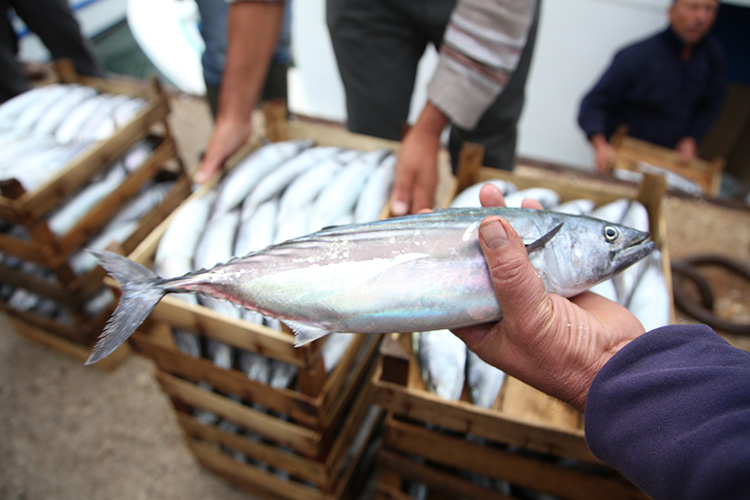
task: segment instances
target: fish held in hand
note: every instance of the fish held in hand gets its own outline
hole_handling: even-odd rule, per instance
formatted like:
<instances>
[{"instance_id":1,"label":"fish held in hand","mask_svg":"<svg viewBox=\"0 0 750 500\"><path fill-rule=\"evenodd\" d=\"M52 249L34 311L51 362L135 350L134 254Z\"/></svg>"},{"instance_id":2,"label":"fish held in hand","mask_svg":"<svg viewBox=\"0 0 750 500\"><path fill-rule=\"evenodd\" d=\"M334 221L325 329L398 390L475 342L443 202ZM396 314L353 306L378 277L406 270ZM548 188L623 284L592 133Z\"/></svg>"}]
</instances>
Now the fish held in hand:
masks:
<instances>
[{"instance_id":1,"label":"fish held in hand","mask_svg":"<svg viewBox=\"0 0 750 500\"><path fill-rule=\"evenodd\" d=\"M162 279L148 269L120 255L103 251L94 252L101 264L122 286L122 297L86 364L94 363L111 353L135 331L166 293L201 292L280 319L295 332L295 345L301 345L333 332L368 333L408 332L458 328L501 319L501 311L478 239L479 224L486 216L497 215L506 218L526 243L530 259L544 281L548 291L571 297L610 277L649 254L654 246L647 233L593 218L527 209L494 207L449 209L367 223L328 228L254 252L219 265L170 279Z\"/></svg>"}]
</instances>

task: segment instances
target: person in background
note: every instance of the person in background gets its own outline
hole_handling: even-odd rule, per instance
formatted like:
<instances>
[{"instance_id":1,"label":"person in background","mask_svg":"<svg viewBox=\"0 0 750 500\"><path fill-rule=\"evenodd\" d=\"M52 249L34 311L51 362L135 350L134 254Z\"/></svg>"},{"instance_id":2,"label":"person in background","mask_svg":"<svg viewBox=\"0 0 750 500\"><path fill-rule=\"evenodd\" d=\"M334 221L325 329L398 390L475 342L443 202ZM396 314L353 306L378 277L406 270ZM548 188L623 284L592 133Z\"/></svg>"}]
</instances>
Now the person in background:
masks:
<instances>
[{"instance_id":1,"label":"person in background","mask_svg":"<svg viewBox=\"0 0 750 500\"><path fill-rule=\"evenodd\" d=\"M673 0L668 10L669 28L619 51L598 82L581 100L578 123L592 144L597 171L603 171L614 159L614 151L609 139L619 126L625 125L630 136L676 150L684 163L696 156L697 144L708 131L720 113L726 86L723 54L718 42L708 35L716 17L719 6L719 0Z\"/></svg>"},{"instance_id":2,"label":"person in background","mask_svg":"<svg viewBox=\"0 0 750 500\"><path fill-rule=\"evenodd\" d=\"M103 78L107 75L93 53L88 41L84 39L78 21L74 16L66 0L0 0L0 54L0 103L30 89L31 84L24 72L23 66L16 58L18 51L18 38L11 21L11 8L29 29L39 37L54 59L70 59L79 74Z\"/></svg>"},{"instance_id":3,"label":"person in background","mask_svg":"<svg viewBox=\"0 0 750 500\"><path fill-rule=\"evenodd\" d=\"M218 99L226 57L227 43L227 25L228 5L225 0L195 0L200 16L200 35L204 42L204 51L201 57L201 63L206 90L205 98L209 105L214 120L218 111Z\"/></svg>"},{"instance_id":4,"label":"person in background","mask_svg":"<svg viewBox=\"0 0 750 500\"><path fill-rule=\"evenodd\" d=\"M218 102L223 72L225 65L228 40L227 33L229 5L226 0L195 0L200 14L200 34L204 41L205 49L201 59L204 80L206 87L206 99L211 110L212 116L215 121L218 111ZM290 9L291 1L287 1L281 31L273 55L260 100L287 99L287 71L291 62L291 18Z\"/></svg>"},{"instance_id":5,"label":"person in background","mask_svg":"<svg viewBox=\"0 0 750 500\"><path fill-rule=\"evenodd\" d=\"M413 1L392 3L391 12L410 8L423 19L417 24L392 20L386 23L401 39L389 34L370 47L367 39L375 36L369 30L378 25L367 4L378 4L387 11L387 2L362 2L345 6L341 1L329 0L328 21L337 56L346 87L350 129L360 132L369 118L382 123L368 133L399 139L407 116L417 63L427 43L442 44L439 65L428 89L429 101L404 140L398 163L392 205L393 214L414 213L432 206L437 182L437 156L443 129L452 120L455 134L452 140L454 157L463 140L483 143L487 149L486 163L509 170L513 168L516 124L523 104L523 90L533 48L538 17L537 0L458 0L419 9ZM272 1L237 1L230 6L229 48L217 122L195 181L204 183L244 142L251 132L250 113L259 99L262 79L269 64L273 38L278 34L282 15L282 2ZM354 89L357 79L375 85L362 93ZM380 85L401 87L399 94L380 90ZM430 33L419 34L429 27ZM352 45L351 51L341 46Z\"/></svg>"},{"instance_id":6,"label":"person in background","mask_svg":"<svg viewBox=\"0 0 750 500\"><path fill-rule=\"evenodd\" d=\"M621 305L588 291L570 299L548 293L530 261L524 243L506 220L492 215L481 222L478 235L504 316L500 322L453 331L478 355L498 368L584 412L585 437L593 454L616 469L653 499L750 499L750 369L750 353L733 347L706 325L673 324L646 333L636 317ZM504 201L498 188L489 184L479 194L484 206L504 206ZM524 208L542 208L537 202L525 200Z\"/></svg>"},{"instance_id":7,"label":"person in background","mask_svg":"<svg viewBox=\"0 0 750 500\"><path fill-rule=\"evenodd\" d=\"M483 165L506 170L514 169L518 121L524 104L524 90L533 52L538 21L538 6L536 1L442 0L429 2L381 0L327 0L327 23L345 92L348 129L353 132L400 141L406 124L419 61L429 43L439 50L439 64L427 88L428 100L417 120L403 139L392 196L392 215L403 215L432 207L438 179L437 158L443 129L450 124L448 148L455 173L460 148L466 141L483 145L485 152Z\"/></svg>"}]
</instances>

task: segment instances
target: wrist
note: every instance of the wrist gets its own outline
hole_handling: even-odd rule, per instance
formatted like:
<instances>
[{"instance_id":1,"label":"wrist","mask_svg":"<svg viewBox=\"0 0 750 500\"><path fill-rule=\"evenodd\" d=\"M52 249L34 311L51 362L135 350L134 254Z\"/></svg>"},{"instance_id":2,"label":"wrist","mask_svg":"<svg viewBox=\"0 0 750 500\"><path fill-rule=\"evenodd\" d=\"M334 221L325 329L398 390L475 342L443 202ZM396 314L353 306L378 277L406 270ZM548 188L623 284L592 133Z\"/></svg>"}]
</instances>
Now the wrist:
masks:
<instances>
[{"instance_id":1,"label":"wrist","mask_svg":"<svg viewBox=\"0 0 750 500\"><path fill-rule=\"evenodd\" d=\"M604 134L600 133L590 135L590 141L595 149L599 149L603 147L609 146L609 143L606 138Z\"/></svg>"},{"instance_id":2,"label":"wrist","mask_svg":"<svg viewBox=\"0 0 750 500\"><path fill-rule=\"evenodd\" d=\"M445 127L449 124L449 120L446 114L441 111L435 104L428 100L426 103L415 124L412 128L422 134L431 136L439 139Z\"/></svg>"}]
</instances>

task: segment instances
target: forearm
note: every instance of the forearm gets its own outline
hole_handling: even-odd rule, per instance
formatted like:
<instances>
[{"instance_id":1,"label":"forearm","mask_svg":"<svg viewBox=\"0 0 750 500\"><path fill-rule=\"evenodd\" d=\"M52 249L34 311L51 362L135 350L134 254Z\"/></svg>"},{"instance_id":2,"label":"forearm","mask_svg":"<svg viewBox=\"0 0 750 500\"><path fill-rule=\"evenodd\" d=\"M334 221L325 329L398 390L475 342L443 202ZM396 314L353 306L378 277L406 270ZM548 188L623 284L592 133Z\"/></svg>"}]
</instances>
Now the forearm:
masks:
<instances>
[{"instance_id":1,"label":"forearm","mask_svg":"<svg viewBox=\"0 0 750 500\"><path fill-rule=\"evenodd\" d=\"M256 106L279 34L284 10L284 2L264 2L244 1L232 3L229 10L227 57L223 77L217 122L248 122Z\"/></svg>"},{"instance_id":2,"label":"forearm","mask_svg":"<svg viewBox=\"0 0 750 500\"><path fill-rule=\"evenodd\" d=\"M587 442L596 456L613 466L654 498L745 498L750 491L750 481L746 473L750 458L750 391L747 381L750 377L750 354L732 347L704 325L674 325L647 333L624 348L609 361L595 378L588 395L585 420Z\"/></svg>"}]
</instances>

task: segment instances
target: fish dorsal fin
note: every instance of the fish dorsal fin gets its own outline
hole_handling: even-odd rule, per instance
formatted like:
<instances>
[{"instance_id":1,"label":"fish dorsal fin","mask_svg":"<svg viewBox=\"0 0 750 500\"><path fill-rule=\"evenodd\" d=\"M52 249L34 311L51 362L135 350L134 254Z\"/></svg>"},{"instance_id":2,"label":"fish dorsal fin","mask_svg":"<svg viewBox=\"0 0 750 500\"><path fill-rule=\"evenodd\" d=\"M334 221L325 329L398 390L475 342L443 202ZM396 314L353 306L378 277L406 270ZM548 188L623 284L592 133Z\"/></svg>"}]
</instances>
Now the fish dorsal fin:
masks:
<instances>
[{"instance_id":1,"label":"fish dorsal fin","mask_svg":"<svg viewBox=\"0 0 750 500\"><path fill-rule=\"evenodd\" d=\"M547 243L559 232L562 227L564 223L561 222L547 233L538 239L531 243L526 245L527 253L530 253L542 247Z\"/></svg>"},{"instance_id":2,"label":"fish dorsal fin","mask_svg":"<svg viewBox=\"0 0 750 500\"><path fill-rule=\"evenodd\" d=\"M331 332L329 331L311 324L292 320L281 320L294 332L295 338L294 346L298 347L302 346L327 335Z\"/></svg>"}]
</instances>

